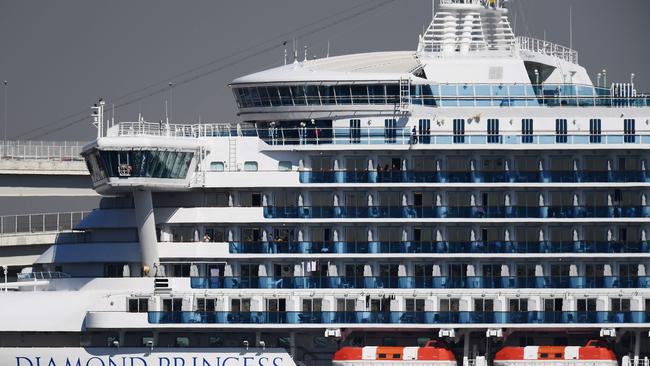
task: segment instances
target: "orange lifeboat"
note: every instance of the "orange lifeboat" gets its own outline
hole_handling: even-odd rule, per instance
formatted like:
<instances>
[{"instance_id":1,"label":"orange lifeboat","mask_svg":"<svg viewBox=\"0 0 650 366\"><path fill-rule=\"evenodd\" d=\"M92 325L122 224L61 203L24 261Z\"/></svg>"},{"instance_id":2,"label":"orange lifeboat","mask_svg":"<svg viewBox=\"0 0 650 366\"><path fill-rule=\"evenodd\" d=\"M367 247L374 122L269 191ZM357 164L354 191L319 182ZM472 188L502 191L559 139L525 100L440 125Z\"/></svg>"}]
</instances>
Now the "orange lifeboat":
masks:
<instances>
[{"instance_id":1,"label":"orange lifeboat","mask_svg":"<svg viewBox=\"0 0 650 366\"><path fill-rule=\"evenodd\" d=\"M609 349L603 341L588 341L586 346L582 347L564 346L538 346L516 347L505 347L496 353L494 360L494 366L501 366L544 365L552 363L555 366L575 366L580 365L601 366L617 366L617 360L614 352Z\"/></svg>"},{"instance_id":2,"label":"orange lifeboat","mask_svg":"<svg viewBox=\"0 0 650 366\"><path fill-rule=\"evenodd\" d=\"M333 363L334 366L364 366L390 363L391 364L416 364L419 366L457 366L456 360L454 355L443 343L436 341L430 341L423 347L384 347L380 346L354 347L343 347L334 354Z\"/></svg>"}]
</instances>

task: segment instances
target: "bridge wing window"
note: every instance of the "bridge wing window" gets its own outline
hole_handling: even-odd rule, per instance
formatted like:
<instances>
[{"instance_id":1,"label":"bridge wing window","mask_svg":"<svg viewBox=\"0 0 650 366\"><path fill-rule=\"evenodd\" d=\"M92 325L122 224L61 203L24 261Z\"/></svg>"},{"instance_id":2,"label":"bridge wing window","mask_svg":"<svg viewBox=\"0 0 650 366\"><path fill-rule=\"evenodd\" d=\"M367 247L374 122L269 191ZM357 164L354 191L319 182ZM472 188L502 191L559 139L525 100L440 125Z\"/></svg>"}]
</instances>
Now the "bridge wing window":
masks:
<instances>
[{"instance_id":1,"label":"bridge wing window","mask_svg":"<svg viewBox=\"0 0 650 366\"><path fill-rule=\"evenodd\" d=\"M129 151L101 151L94 153L100 157L97 161L93 161L92 154L87 157L90 165L94 165L101 169L105 168L106 176L116 178L153 178L176 179L185 179L193 156L193 152L167 151L159 151L131 150ZM99 160L104 163L99 164ZM98 177L103 176L99 173Z\"/></svg>"}]
</instances>

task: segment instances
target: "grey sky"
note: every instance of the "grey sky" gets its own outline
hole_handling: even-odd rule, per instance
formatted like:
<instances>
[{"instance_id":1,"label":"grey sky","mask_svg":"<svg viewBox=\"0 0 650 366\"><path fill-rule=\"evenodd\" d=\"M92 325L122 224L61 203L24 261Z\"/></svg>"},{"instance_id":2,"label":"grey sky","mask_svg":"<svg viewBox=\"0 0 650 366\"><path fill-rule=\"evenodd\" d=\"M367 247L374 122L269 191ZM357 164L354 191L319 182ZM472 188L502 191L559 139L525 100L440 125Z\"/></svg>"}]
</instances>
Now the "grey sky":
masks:
<instances>
[{"instance_id":1,"label":"grey sky","mask_svg":"<svg viewBox=\"0 0 650 366\"><path fill-rule=\"evenodd\" d=\"M94 132L88 119L73 125L83 114L65 120L61 117L82 113L89 114L89 107L100 95L109 100L153 84L151 91L164 89L168 82L177 82L183 79L170 77L200 65L246 50L245 56L275 45L274 50L251 57L194 81L174 87L172 113L175 121L195 122L200 115L203 121L236 121L236 109L227 83L238 76L279 64L282 60L281 39L289 40L344 17L340 15L314 25L318 20L356 6L361 9L377 5L387 0L202 0L182 1L160 0L93 0L21 1L0 0L0 78L9 80L8 138L69 139L91 140ZM634 71L639 91L650 91L646 21L650 11L650 0L511 0L519 34L542 38L546 28L547 40L569 45L569 5L574 7L574 48L579 50L581 63L586 66L594 79L598 70L607 69L610 81L626 81ZM310 45L310 54L324 56L329 38L333 55L367 51L415 49L419 32L430 20L430 0L396 0L389 4L299 39L300 55L304 44ZM117 110L116 120L136 120L139 109L147 120L158 120L164 116L164 100L170 97L167 91ZM235 57L188 75L225 65ZM249 49L265 40L274 40L266 45ZM281 37L277 37L304 26L301 31ZM43 125L48 128L25 134Z\"/></svg>"}]
</instances>

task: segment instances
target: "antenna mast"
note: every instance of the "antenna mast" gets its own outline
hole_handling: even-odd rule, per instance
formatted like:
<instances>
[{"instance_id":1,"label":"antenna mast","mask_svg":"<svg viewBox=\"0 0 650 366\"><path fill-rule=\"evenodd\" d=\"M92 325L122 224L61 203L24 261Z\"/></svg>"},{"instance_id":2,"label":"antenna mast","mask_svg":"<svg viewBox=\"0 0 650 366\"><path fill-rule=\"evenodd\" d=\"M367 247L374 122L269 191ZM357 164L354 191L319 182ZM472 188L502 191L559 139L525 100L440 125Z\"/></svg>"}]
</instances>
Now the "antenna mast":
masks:
<instances>
[{"instance_id":1,"label":"antenna mast","mask_svg":"<svg viewBox=\"0 0 650 366\"><path fill-rule=\"evenodd\" d=\"M573 49L573 18L572 9L572 5L569 6L570 24L570 48Z\"/></svg>"}]
</instances>

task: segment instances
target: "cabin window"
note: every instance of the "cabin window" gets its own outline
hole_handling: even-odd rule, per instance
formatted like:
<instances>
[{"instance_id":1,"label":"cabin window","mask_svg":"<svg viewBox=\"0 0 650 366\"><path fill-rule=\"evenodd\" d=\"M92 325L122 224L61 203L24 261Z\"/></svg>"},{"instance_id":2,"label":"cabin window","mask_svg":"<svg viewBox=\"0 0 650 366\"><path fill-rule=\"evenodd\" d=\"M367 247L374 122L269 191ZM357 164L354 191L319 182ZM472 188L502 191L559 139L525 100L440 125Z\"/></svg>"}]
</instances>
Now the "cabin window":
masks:
<instances>
[{"instance_id":1,"label":"cabin window","mask_svg":"<svg viewBox=\"0 0 650 366\"><path fill-rule=\"evenodd\" d=\"M250 312L251 303L251 299L231 299L231 312L235 313L242 312Z\"/></svg>"},{"instance_id":2,"label":"cabin window","mask_svg":"<svg viewBox=\"0 0 650 366\"><path fill-rule=\"evenodd\" d=\"M356 144L360 143L361 133L361 120L359 119L351 119L350 122L349 127L350 125L349 134L349 139L351 144Z\"/></svg>"},{"instance_id":3,"label":"cabin window","mask_svg":"<svg viewBox=\"0 0 650 366\"><path fill-rule=\"evenodd\" d=\"M213 298L197 298L196 301L196 311L201 312L215 312L216 310L216 304L217 300Z\"/></svg>"},{"instance_id":4,"label":"cabin window","mask_svg":"<svg viewBox=\"0 0 650 366\"><path fill-rule=\"evenodd\" d=\"M601 129L601 119L590 119L590 143L601 143L601 138L602 140L601 134L602 130Z\"/></svg>"},{"instance_id":5,"label":"cabin window","mask_svg":"<svg viewBox=\"0 0 650 366\"><path fill-rule=\"evenodd\" d=\"M221 172L225 170L225 167L223 162L211 162L210 165L210 171L219 172Z\"/></svg>"},{"instance_id":6,"label":"cabin window","mask_svg":"<svg viewBox=\"0 0 650 366\"><path fill-rule=\"evenodd\" d=\"M568 139L567 138L567 120L565 119L556 119L556 143L567 143Z\"/></svg>"},{"instance_id":7,"label":"cabin window","mask_svg":"<svg viewBox=\"0 0 650 366\"><path fill-rule=\"evenodd\" d=\"M631 300L630 299L622 298L614 298L610 300L611 302L611 311L614 312L630 312L630 304Z\"/></svg>"},{"instance_id":8,"label":"cabin window","mask_svg":"<svg viewBox=\"0 0 650 366\"><path fill-rule=\"evenodd\" d=\"M105 264L104 269L104 276L107 278L112 278L123 277L125 273L124 274L124 269L125 263L112 263L110 264Z\"/></svg>"},{"instance_id":9,"label":"cabin window","mask_svg":"<svg viewBox=\"0 0 650 366\"><path fill-rule=\"evenodd\" d=\"M533 134L534 126L533 119L522 119L522 143L532 143L533 141Z\"/></svg>"},{"instance_id":10,"label":"cabin window","mask_svg":"<svg viewBox=\"0 0 650 366\"><path fill-rule=\"evenodd\" d=\"M419 141L420 143L429 144L431 139L430 137L431 131L431 120L429 119L421 119L419 120L418 129Z\"/></svg>"},{"instance_id":11,"label":"cabin window","mask_svg":"<svg viewBox=\"0 0 650 366\"><path fill-rule=\"evenodd\" d=\"M340 312L354 312L355 310L355 302L357 302L353 299L338 298L337 301L337 311Z\"/></svg>"},{"instance_id":12,"label":"cabin window","mask_svg":"<svg viewBox=\"0 0 650 366\"><path fill-rule=\"evenodd\" d=\"M487 128L488 138L488 143L500 143L499 128L499 120L497 119L488 119L487 123L488 129Z\"/></svg>"},{"instance_id":13,"label":"cabin window","mask_svg":"<svg viewBox=\"0 0 650 366\"><path fill-rule=\"evenodd\" d=\"M246 161L244 164L244 171L258 171L258 163L254 161Z\"/></svg>"},{"instance_id":14,"label":"cabin window","mask_svg":"<svg viewBox=\"0 0 650 366\"><path fill-rule=\"evenodd\" d=\"M528 299L523 298L525 299L510 299L509 302L509 311L512 312L527 312L528 310Z\"/></svg>"},{"instance_id":15,"label":"cabin window","mask_svg":"<svg viewBox=\"0 0 650 366\"><path fill-rule=\"evenodd\" d=\"M132 298L128 300L128 312L133 313L147 313L148 311L148 305L149 299L147 298Z\"/></svg>"},{"instance_id":16,"label":"cabin window","mask_svg":"<svg viewBox=\"0 0 650 366\"><path fill-rule=\"evenodd\" d=\"M465 120L463 119L454 119L453 122L453 143L458 143L460 144L465 143Z\"/></svg>"},{"instance_id":17,"label":"cabin window","mask_svg":"<svg viewBox=\"0 0 650 366\"><path fill-rule=\"evenodd\" d=\"M182 310L182 298L170 298L166 299L163 299L163 312L181 312Z\"/></svg>"},{"instance_id":18,"label":"cabin window","mask_svg":"<svg viewBox=\"0 0 650 366\"><path fill-rule=\"evenodd\" d=\"M287 171L291 171L293 166L291 161L280 161L278 164L278 170L283 172Z\"/></svg>"},{"instance_id":19,"label":"cabin window","mask_svg":"<svg viewBox=\"0 0 650 366\"><path fill-rule=\"evenodd\" d=\"M406 299L405 302L405 308L406 312L424 312L425 310L425 300L423 299Z\"/></svg>"},{"instance_id":20,"label":"cabin window","mask_svg":"<svg viewBox=\"0 0 650 366\"><path fill-rule=\"evenodd\" d=\"M397 131L396 119L386 119L385 122L385 128L384 132L385 138L385 143L392 144L392 143L396 143Z\"/></svg>"},{"instance_id":21,"label":"cabin window","mask_svg":"<svg viewBox=\"0 0 650 366\"><path fill-rule=\"evenodd\" d=\"M305 312L321 312L322 310L322 299L303 299L302 304L302 311Z\"/></svg>"},{"instance_id":22,"label":"cabin window","mask_svg":"<svg viewBox=\"0 0 650 366\"><path fill-rule=\"evenodd\" d=\"M624 122L624 142L627 143L635 143L635 119L625 119Z\"/></svg>"},{"instance_id":23,"label":"cabin window","mask_svg":"<svg viewBox=\"0 0 650 366\"><path fill-rule=\"evenodd\" d=\"M176 347L186 348L190 346L190 342L188 337L176 337L175 341Z\"/></svg>"}]
</instances>

